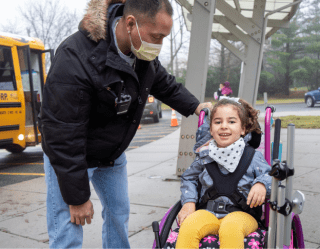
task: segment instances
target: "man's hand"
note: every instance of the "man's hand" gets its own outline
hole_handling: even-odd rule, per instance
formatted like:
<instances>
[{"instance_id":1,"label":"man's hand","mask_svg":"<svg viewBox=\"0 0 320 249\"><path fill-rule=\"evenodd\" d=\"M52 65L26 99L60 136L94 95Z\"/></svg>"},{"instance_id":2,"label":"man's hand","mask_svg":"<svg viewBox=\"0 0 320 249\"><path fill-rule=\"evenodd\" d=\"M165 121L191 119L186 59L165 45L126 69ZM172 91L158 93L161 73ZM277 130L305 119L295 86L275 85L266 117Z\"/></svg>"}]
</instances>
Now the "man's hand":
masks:
<instances>
[{"instance_id":1,"label":"man's hand","mask_svg":"<svg viewBox=\"0 0 320 249\"><path fill-rule=\"evenodd\" d=\"M266 195L266 189L264 184L257 182L259 183L254 184L251 189L248 196L247 201L247 205L250 205L250 208L260 206L264 203Z\"/></svg>"},{"instance_id":2,"label":"man's hand","mask_svg":"<svg viewBox=\"0 0 320 249\"><path fill-rule=\"evenodd\" d=\"M213 106L211 102L206 102L204 103L200 103L195 111L195 114L199 116L200 112L203 108L208 108L211 112L213 108Z\"/></svg>"},{"instance_id":3,"label":"man's hand","mask_svg":"<svg viewBox=\"0 0 320 249\"><path fill-rule=\"evenodd\" d=\"M94 211L92 202L89 199L87 202L81 205L69 205L71 220L72 223L76 223L78 225L82 224L80 225L84 226L87 221L87 224L91 224L91 219L93 219L93 217Z\"/></svg>"},{"instance_id":4,"label":"man's hand","mask_svg":"<svg viewBox=\"0 0 320 249\"><path fill-rule=\"evenodd\" d=\"M194 212L195 212L196 206L195 208L195 203L191 202L188 202L184 204L178 215L178 224L181 225L182 223L187 217L188 216Z\"/></svg>"}]
</instances>

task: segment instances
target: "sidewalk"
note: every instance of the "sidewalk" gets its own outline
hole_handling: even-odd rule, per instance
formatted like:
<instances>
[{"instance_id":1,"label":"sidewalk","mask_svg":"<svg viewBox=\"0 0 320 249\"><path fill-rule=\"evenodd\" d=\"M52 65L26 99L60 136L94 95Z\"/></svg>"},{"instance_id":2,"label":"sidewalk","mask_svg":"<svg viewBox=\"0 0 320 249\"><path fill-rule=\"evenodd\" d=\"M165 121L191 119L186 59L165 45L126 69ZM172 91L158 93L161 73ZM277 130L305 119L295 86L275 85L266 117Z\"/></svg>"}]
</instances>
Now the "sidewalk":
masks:
<instances>
[{"instance_id":1,"label":"sidewalk","mask_svg":"<svg viewBox=\"0 0 320 249\"><path fill-rule=\"evenodd\" d=\"M173 181L164 181L163 179L169 176L174 176L176 168L180 129L163 138L147 145L127 152L128 166L129 191L131 206L129 229L131 248L151 248L154 237L151 226L152 221L161 219L169 207L179 200L180 194L180 183ZM36 179L0 188L0 248L48 248L48 237L46 229L46 197L44 176ZM320 164L318 163L320 154L320 130L312 130L296 129L295 135L295 165L294 188L300 190L305 194L306 200L303 212L300 216L303 227L306 248L320 248L320 219L319 215L320 205ZM94 190L92 189L92 201L94 205L95 216L91 225L84 226L84 248L101 248L101 230L102 221L100 217L101 205ZM286 159L287 136L286 129L281 129L281 140L283 144L283 159ZM277 113L282 116L289 114ZM320 113L314 113L311 115L320 115Z\"/></svg>"}]
</instances>

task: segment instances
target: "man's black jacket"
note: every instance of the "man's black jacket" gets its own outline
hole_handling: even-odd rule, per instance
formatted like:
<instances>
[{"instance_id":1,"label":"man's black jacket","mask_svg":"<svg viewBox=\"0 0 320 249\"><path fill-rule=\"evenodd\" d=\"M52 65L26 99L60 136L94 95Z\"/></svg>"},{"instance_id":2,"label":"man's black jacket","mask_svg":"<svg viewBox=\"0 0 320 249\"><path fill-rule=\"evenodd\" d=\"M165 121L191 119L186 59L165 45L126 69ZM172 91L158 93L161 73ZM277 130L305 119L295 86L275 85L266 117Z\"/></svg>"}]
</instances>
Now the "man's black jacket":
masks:
<instances>
[{"instance_id":1,"label":"man's black jacket","mask_svg":"<svg viewBox=\"0 0 320 249\"><path fill-rule=\"evenodd\" d=\"M86 23L82 22L78 31L65 40L58 48L49 72L44 89L43 100L40 118L42 137L42 146L45 153L49 158L58 178L61 193L67 205L79 205L85 203L90 198L90 193L87 168L96 165L89 162L98 161L101 167L112 166L115 159L119 157L127 148L135 134L139 124L148 95L152 95L173 108L185 116L192 115L200 102L185 88L176 82L174 77L168 74L157 59L151 62L137 60L135 70L119 56L115 45L111 25L116 16L122 15L123 4L109 5L107 29L105 39L94 41L94 35L86 27ZM128 113L116 116L115 97L116 86L120 81L124 81L125 91L133 97Z\"/></svg>"}]
</instances>

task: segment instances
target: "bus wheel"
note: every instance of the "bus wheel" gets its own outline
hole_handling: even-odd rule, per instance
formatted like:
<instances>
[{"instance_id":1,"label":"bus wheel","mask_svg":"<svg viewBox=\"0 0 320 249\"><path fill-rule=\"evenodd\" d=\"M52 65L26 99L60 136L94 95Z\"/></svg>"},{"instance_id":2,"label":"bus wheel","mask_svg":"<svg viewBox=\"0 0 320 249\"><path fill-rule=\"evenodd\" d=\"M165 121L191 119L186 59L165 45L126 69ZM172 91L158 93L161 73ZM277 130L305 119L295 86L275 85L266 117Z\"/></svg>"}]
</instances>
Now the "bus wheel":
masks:
<instances>
[{"instance_id":1,"label":"bus wheel","mask_svg":"<svg viewBox=\"0 0 320 249\"><path fill-rule=\"evenodd\" d=\"M8 146L7 145L6 149L8 152L15 153L20 153L24 151L26 149L17 144L12 144Z\"/></svg>"}]
</instances>

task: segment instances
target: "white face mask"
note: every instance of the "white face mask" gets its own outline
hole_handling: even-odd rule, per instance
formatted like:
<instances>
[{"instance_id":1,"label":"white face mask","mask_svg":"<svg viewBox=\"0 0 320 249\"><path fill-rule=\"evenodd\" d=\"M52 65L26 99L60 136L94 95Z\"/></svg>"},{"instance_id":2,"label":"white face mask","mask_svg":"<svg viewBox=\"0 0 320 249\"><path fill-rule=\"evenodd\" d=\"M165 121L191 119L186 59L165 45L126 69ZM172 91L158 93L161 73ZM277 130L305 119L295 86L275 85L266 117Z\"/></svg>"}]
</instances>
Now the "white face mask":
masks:
<instances>
[{"instance_id":1,"label":"white face mask","mask_svg":"<svg viewBox=\"0 0 320 249\"><path fill-rule=\"evenodd\" d=\"M142 41L139 30L138 25L136 20L137 29L141 41L141 45L139 49L138 50L134 48L131 38L131 36L130 31L128 31L131 44L131 50L135 56L139 59L147 61L151 61L155 59L159 54L161 50L162 46L162 44L156 44L148 43L144 41Z\"/></svg>"}]
</instances>

